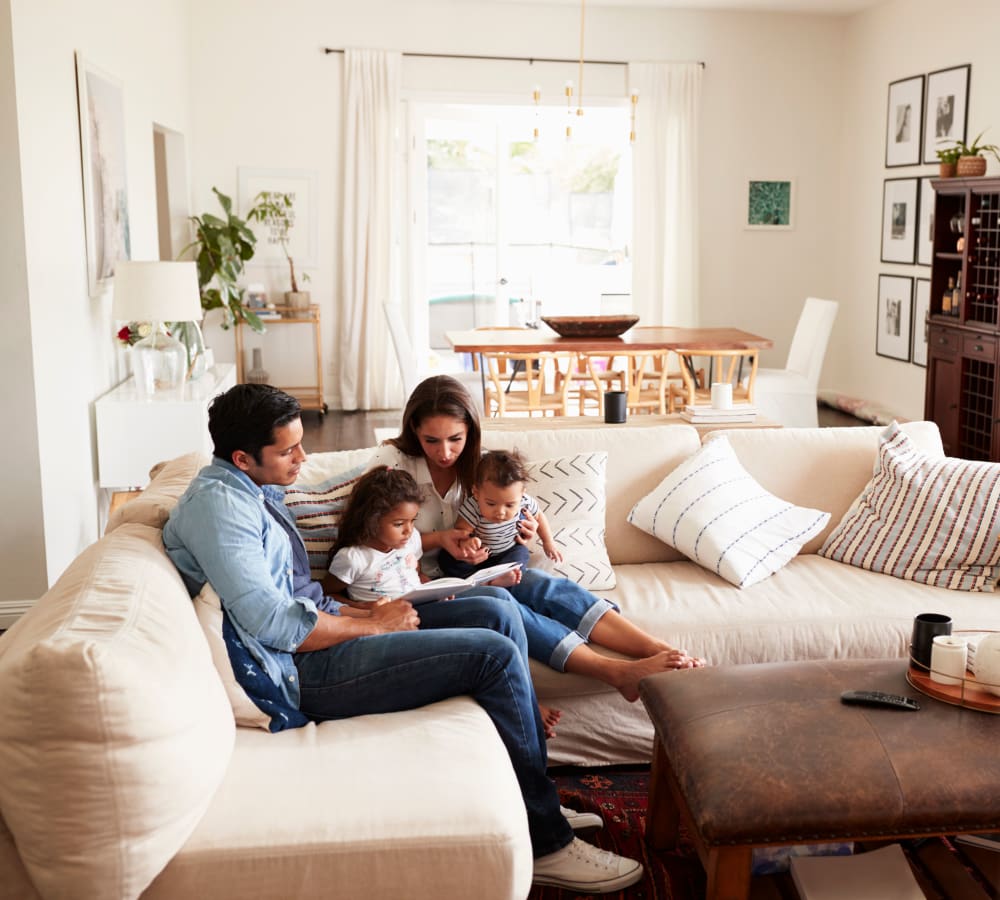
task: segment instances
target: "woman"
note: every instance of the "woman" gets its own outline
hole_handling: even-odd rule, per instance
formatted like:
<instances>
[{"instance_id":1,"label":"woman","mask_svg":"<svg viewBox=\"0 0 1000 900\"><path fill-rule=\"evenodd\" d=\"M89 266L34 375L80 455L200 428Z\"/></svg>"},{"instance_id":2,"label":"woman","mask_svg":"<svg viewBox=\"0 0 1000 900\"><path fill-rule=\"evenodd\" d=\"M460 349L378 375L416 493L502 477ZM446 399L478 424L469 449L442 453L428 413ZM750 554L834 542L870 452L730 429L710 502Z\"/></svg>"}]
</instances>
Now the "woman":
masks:
<instances>
[{"instance_id":1,"label":"woman","mask_svg":"<svg viewBox=\"0 0 1000 900\"><path fill-rule=\"evenodd\" d=\"M615 604L592 594L572 581L528 568L519 584L506 588L518 602L528 637L529 655L557 670L587 675L614 686L629 701L637 700L640 679L665 670L702 666L704 662L649 635L623 617ZM476 465L481 453L481 427L475 406L467 390L457 380L445 375L427 378L413 391L404 410L401 434L380 447L368 466L386 465L408 471L422 488L425 497L415 525L422 535L425 571L433 575L438 551L443 547L456 558L476 564L486 558L486 550L471 551L460 543L465 533L454 528L458 506L471 489ZM538 525L532 516L525 517L521 540L530 544ZM633 659L610 658L594 651L589 645L593 643L626 655Z\"/></svg>"}]
</instances>

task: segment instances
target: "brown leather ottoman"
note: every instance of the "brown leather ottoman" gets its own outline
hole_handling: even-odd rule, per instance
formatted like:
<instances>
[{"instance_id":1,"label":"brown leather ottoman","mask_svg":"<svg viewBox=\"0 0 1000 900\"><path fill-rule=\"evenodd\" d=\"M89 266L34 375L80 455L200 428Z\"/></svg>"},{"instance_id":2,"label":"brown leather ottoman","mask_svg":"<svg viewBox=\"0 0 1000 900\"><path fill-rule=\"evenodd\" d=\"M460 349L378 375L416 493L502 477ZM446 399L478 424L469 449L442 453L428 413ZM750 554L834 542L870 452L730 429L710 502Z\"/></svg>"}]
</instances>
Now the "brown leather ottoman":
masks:
<instances>
[{"instance_id":1,"label":"brown leather ottoman","mask_svg":"<svg viewBox=\"0 0 1000 900\"><path fill-rule=\"evenodd\" d=\"M707 872L709 900L744 900L749 893L753 846L925 836L1000 830L1000 717L944 704L917 692L905 682L905 660L836 660L716 667L669 672L642 680L639 691L656 730L646 839L657 848L674 845L681 816L689 828ZM922 707L916 712L841 704L840 693L850 689L878 690L915 697Z\"/></svg>"}]
</instances>

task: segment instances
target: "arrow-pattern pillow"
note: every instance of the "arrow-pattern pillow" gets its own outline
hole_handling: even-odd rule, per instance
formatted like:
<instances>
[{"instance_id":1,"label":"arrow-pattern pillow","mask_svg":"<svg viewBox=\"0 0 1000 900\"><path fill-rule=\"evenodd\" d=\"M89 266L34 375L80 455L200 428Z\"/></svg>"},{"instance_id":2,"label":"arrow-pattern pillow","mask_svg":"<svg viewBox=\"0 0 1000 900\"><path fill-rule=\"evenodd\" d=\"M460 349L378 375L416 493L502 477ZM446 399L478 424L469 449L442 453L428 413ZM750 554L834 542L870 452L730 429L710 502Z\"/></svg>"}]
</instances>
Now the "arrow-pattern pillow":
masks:
<instances>
[{"instance_id":1,"label":"arrow-pattern pillow","mask_svg":"<svg viewBox=\"0 0 1000 900\"><path fill-rule=\"evenodd\" d=\"M530 463L528 469L533 480L526 485L526 492L535 497L548 520L555 542L563 553L563 562L555 563L546 557L539 541L534 544L529 565L567 578L590 590L609 590L615 587L616 582L604 542L606 518L605 476L608 454L602 451L554 458Z\"/></svg>"}]
</instances>

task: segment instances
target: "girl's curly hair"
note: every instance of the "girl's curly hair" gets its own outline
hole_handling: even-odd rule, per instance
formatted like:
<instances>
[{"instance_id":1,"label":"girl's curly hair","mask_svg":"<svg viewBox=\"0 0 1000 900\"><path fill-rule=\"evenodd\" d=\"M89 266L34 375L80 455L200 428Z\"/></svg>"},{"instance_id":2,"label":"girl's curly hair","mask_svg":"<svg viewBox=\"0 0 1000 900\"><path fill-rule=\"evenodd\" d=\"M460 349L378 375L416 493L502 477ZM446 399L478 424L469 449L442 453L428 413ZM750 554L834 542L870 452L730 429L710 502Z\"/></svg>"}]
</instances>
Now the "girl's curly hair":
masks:
<instances>
[{"instance_id":1,"label":"girl's curly hair","mask_svg":"<svg viewBox=\"0 0 1000 900\"><path fill-rule=\"evenodd\" d=\"M353 488L340 522L337 539L330 551L329 561L340 548L367 544L376 536L380 520L393 509L403 503L421 504L423 499L420 488L410 474L402 470L381 466L373 469L360 478Z\"/></svg>"}]
</instances>

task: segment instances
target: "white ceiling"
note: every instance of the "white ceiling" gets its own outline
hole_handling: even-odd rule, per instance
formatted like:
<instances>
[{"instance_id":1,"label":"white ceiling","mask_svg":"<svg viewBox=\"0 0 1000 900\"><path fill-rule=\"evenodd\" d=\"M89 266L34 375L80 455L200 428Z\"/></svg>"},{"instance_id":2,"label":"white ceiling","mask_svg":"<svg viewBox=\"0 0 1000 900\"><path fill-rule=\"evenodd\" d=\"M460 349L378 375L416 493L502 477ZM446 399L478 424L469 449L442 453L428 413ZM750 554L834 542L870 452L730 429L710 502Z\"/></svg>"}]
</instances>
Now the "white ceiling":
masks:
<instances>
[{"instance_id":1,"label":"white ceiling","mask_svg":"<svg viewBox=\"0 0 1000 900\"><path fill-rule=\"evenodd\" d=\"M586 6L625 7L643 7L708 10L774 11L824 15L849 15L882 4L888 0L586 0ZM535 3L544 2L559 5L579 6L581 0L499 0L510 3Z\"/></svg>"}]
</instances>

